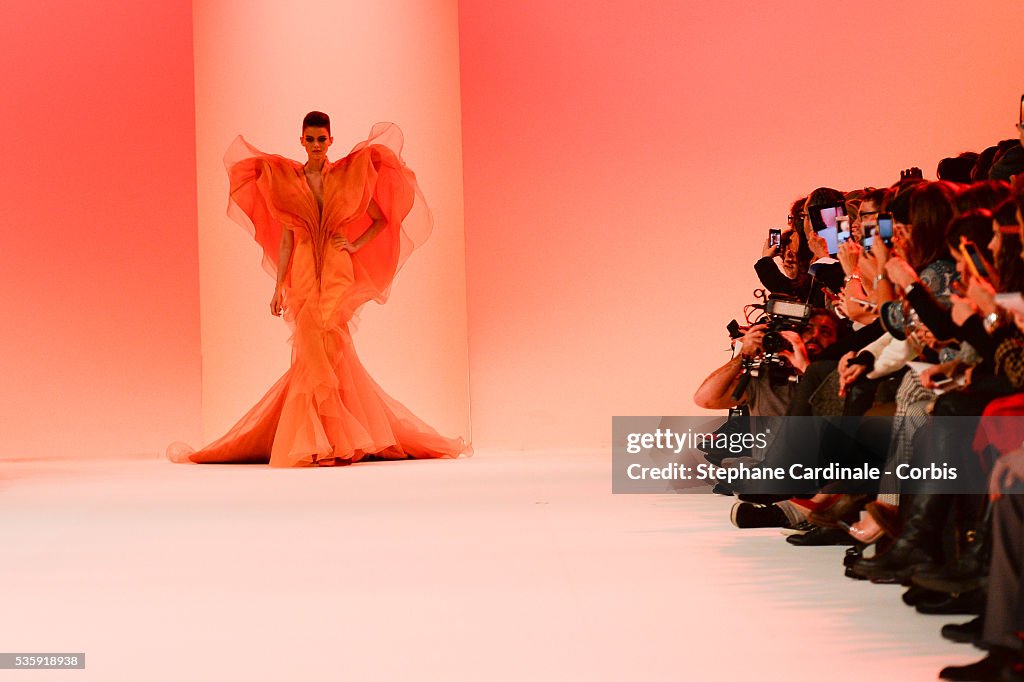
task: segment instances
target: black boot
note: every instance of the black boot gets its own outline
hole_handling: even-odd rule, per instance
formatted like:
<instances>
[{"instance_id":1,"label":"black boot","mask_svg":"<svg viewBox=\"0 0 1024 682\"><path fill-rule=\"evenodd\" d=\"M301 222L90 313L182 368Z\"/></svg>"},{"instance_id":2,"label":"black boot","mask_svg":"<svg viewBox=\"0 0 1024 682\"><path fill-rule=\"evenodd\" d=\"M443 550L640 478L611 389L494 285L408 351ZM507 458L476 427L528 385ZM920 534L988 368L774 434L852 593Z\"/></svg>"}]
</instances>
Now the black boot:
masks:
<instances>
[{"instance_id":1,"label":"black boot","mask_svg":"<svg viewBox=\"0 0 1024 682\"><path fill-rule=\"evenodd\" d=\"M998 681L1003 679L1004 673L1009 672L1021 659L1020 652L1005 647L992 647L988 655L984 658L972 664L963 666L949 666L940 671L940 678L945 680L964 681Z\"/></svg>"},{"instance_id":2,"label":"black boot","mask_svg":"<svg viewBox=\"0 0 1024 682\"><path fill-rule=\"evenodd\" d=\"M917 570L935 565L941 554L941 538L940 531L951 501L951 496L934 494L918 494L913 498L904 521L904 531L886 552L870 559L863 559L855 563L851 570L876 582L904 582Z\"/></svg>"},{"instance_id":3,"label":"black boot","mask_svg":"<svg viewBox=\"0 0 1024 682\"><path fill-rule=\"evenodd\" d=\"M981 640L983 632L983 617L979 616L965 623L949 624L943 626L941 630L942 637L953 642L966 643L977 645L981 644L981 648L988 648Z\"/></svg>"},{"instance_id":4,"label":"black boot","mask_svg":"<svg viewBox=\"0 0 1024 682\"><path fill-rule=\"evenodd\" d=\"M952 594L969 592L983 587L988 574L991 547L989 534L990 508L984 497L964 495L957 495L955 501L957 525L961 535L957 559L951 565L932 569L922 569L914 573L912 579L914 583L928 589ZM979 521L977 511L980 504L985 510Z\"/></svg>"}]
</instances>

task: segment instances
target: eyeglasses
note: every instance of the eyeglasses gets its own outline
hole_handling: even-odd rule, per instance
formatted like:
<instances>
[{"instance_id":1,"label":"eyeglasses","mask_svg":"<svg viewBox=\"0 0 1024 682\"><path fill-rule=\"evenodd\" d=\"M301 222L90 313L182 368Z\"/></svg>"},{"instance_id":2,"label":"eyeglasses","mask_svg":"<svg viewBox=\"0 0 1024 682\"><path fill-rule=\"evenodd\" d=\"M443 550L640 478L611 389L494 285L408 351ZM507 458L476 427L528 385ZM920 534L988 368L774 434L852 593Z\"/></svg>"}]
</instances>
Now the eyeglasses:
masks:
<instances>
[{"instance_id":1,"label":"eyeglasses","mask_svg":"<svg viewBox=\"0 0 1024 682\"><path fill-rule=\"evenodd\" d=\"M801 222L806 219L808 213L801 212L795 216L791 215L787 217L787 223L791 225L795 222Z\"/></svg>"},{"instance_id":2,"label":"eyeglasses","mask_svg":"<svg viewBox=\"0 0 1024 682\"><path fill-rule=\"evenodd\" d=\"M879 211L861 211L858 215L862 218L866 216L875 216L879 215Z\"/></svg>"}]
</instances>

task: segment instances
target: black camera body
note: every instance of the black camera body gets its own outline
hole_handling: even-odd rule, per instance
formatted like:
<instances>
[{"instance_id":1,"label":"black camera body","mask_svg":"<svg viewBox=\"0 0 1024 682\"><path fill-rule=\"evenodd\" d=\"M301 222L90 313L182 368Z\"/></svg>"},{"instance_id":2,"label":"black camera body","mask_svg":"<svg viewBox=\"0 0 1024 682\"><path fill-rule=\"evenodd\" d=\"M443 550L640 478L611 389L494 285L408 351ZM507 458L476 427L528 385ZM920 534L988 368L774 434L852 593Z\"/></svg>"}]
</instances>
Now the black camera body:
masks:
<instances>
[{"instance_id":1,"label":"black camera body","mask_svg":"<svg viewBox=\"0 0 1024 682\"><path fill-rule=\"evenodd\" d=\"M752 304L749 308L763 311L762 316L753 323L768 325L762 341L763 353L756 357L743 360L743 368L740 382L736 391L741 397L751 377L758 377L762 372L766 372L773 383L798 382L799 375L780 353L792 350L790 342L781 334L785 331L791 331L799 334L804 330L811 316L811 305L794 298L775 294L765 297L762 291L763 304ZM730 335L733 339L742 337L745 332L734 319L728 327Z\"/></svg>"},{"instance_id":2,"label":"black camera body","mask_svg":"<svg viewBox=\"0 0 1024 682\"><path fill-rule=\"evenodd\" d=\"M811 310L809 305L794 298L776 295L767 297L764 307L764 316L761 321L769 324L763 339L763 346L765 355L776 355L783 350L793 350L791 345L780 332L789 331L800 333L809 321Z\"/></svg>"}]
</instances>

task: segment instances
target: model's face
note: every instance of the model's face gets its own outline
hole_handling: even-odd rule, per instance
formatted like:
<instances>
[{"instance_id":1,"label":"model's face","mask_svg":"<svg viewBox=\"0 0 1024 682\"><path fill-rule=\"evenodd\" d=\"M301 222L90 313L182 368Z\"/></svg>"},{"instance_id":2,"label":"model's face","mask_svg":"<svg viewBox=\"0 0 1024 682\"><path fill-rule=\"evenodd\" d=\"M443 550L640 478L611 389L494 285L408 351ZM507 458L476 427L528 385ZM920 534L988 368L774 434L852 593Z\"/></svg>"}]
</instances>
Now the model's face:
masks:
<instances>
[{"instance_id":1,"label":"model's face","mask_svg":"<svg viewBox=\"0 0 1024 682\"><path fill-rule=\"evenodd\" d=\"M300 141L305 150L310 161L323 160L326 156L327 151L333 140L326 128L322 127L307 127L303 131Z\"/></svg>"}]
</instances>

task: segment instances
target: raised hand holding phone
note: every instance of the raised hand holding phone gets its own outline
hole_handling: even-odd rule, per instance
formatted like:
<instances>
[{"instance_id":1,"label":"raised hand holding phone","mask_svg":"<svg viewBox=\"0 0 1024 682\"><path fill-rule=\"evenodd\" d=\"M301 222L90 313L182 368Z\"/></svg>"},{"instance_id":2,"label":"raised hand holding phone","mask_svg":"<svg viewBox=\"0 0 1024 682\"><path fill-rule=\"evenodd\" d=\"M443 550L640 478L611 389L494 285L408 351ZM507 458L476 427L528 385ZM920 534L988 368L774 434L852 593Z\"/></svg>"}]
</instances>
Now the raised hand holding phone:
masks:
<instances>
[{"instance_id":1,"label":"raised hand holding phone","mask_svg":"<svg viewBox=\"0 0 1024 682\"><path fill-rule=\"evenodd\" d=\"M979 276L972 276L967 286L967 296L971 301L975 303L983 315L988 315L997 311L997 307L995 299L995 291L991 284L985 279Z\"/></svg>"}]
</instances>

